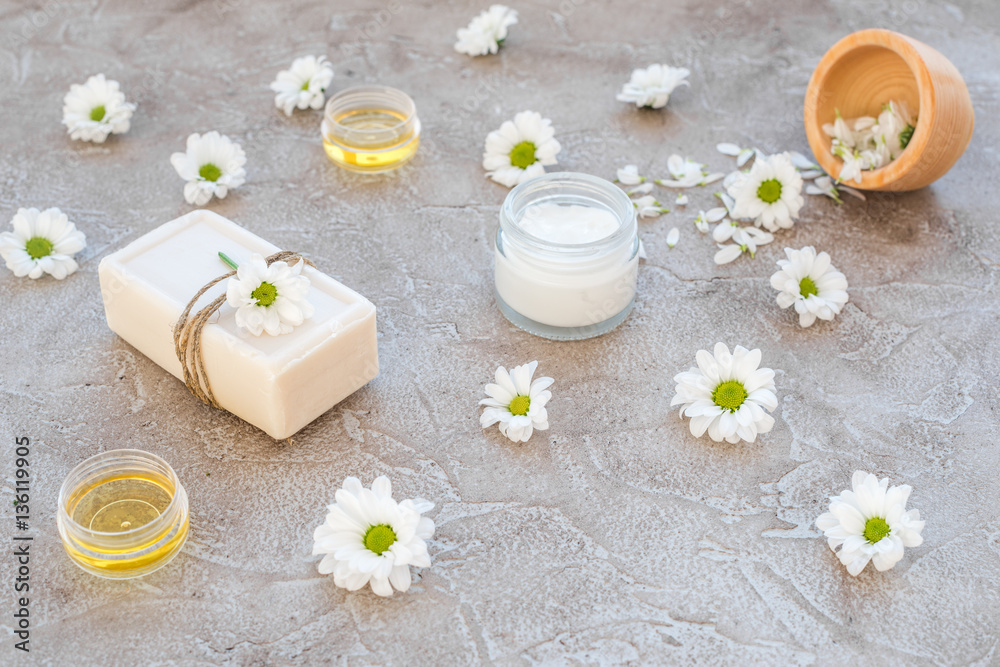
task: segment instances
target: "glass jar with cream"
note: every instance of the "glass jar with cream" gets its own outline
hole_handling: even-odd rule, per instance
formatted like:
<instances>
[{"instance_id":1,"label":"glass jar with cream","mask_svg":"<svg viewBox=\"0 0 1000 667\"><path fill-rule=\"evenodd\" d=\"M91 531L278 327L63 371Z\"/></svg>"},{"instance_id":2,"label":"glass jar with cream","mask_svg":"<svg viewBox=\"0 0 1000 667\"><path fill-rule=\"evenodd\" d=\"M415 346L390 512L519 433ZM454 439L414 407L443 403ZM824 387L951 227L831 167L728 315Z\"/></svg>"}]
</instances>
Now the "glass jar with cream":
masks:
<instances>
[{"instance_id":1,"label":"glass jar with cream","mask_svg":"<svg viewBox=\"0 0 1000 667\"><path fill-rule=\"evenodd\" d=\"M605 180L587 174L560 172L543 175L518 185L507 196L500 211L495 254L495 294L499 309L512 323L530 333L555 340L577 340L601 335L621 324L632 309L637 281L639 244L635 207L624 191Z\"/></svg>"}]
</instances>

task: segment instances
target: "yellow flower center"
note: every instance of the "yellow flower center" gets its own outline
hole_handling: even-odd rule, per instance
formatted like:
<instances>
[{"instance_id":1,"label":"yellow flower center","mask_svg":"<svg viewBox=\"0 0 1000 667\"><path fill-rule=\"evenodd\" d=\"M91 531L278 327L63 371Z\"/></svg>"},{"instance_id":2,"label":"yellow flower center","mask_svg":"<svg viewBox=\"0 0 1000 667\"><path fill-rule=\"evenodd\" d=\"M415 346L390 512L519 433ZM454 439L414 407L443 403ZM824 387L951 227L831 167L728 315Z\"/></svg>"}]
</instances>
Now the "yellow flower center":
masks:
<instances>
[{"instance_id":1,"label":"yellow flower center","mask_svg":"<svg viewBox=\"0 0 1000 667\"><path fill-rule=\"evenodd\" d=\"M757 193L758 198L766 203L771 204L779 200L782 192L782 185L780 181L773 178L762 182L758 188Z\"/></svg>"},{"instance_id":2,"label":"yellow flower center","mask_svg":"<svg viewBox=\"0 0 1000 667\"><path fill-rule=\"evenodd\" d=\"M105 106L100 105L93 108L90 113L90 119L93 121L98 122L102 121L106 114Z\"/></svg>"},{"instance_id":3,"label":"yellow flower center","mask_svg":"<svg viewBox=\"0 0 1000 667\"><path fill-rule=\"evenodd\" d=\"M199 168L199 176L205 180L215 182L221 177L222 173L220 168L212 163L206 163Z\"/></svg>"},{"instance_id":4,"label":"yellow flower center","mask_svg":"<svg viewBox=\"0 0 1000 667\"><path fill-rule=\"evenodd\" d=\"M370 526L364 535L363 542L366 548L377 555L380 555L391 547L395 542L397 538L395 533L389 525L383 524Z\"/></svg>"},{"instance_id":5,"label":"yellow flower center","mask_svg":"<svg viewBox=\"0 0 1000 667\"><path fill-rule=\"evenodd\" d=\"M267 307L273 304L278 294L276 288L273 284L266 282L262 282L258 287L251 292L251 297L256 300L258 306Z\"/></svg>"},{"instance_id":6,"label":"yellow flower center","mask_svg":"<svg viewBox=\"0 0 1000 667\"><path fill-rule=\"evenodd\" d=\"M886 537L890 532L890 527L884 519L880 517L872 517L867 520L865 526L863 534L865 538L869 543L874 544Z\"/></svg>"},{"instance_id":7,"label":"yellow flower center","mask_svg":"<svg viewBox=\"0 0 1000 667\"><path fill-rule=\"evenodd\" d=\"M805 276L800 282L800 293L803 298L807 298L812 295L818 295L818 290L814 281L809 276Z\"/></svg>"},{"instance_id":8,"label":"yellow flower center","mask_svg":"<svg viewBox=\"0 0 1000 667\"><path fill-rule=\"evenodd\" d=\"M509 409L512 415L519 416L527 415L531 401L530 396L518 395L510 402Z\"/></svg>"},{"instance_id":9,"label":"yellow flower center","mask_svg":"<svg viewBox=\"0 0 1000 667\"><path fill-rule=\"evenodd\" d=\"M51 254L53 249L53 243L49 240L43 237L36 236L28 240L25 245L25 250L32 259L36 260Z\"/></svg>"},{"instance_id":10,"label":"yellow flower center","mask_svg":"<svg viewBox=\"0 0 1000 667\"><path fill-rule=\"evenodd\" d=\"M743 384L735 380L731 380L719 384L712 393L712 399L715 404L725 410L731 412L736 411L743 403L746 399L748 395Z\"/></svg>"},{"instance_id":11,"label":"yellow flower center","mask_svg":"<svg viewBox=\"0 0 1000 667\"><path fill-rule=\"evenodd\" d=\"M537 161L535 154L536 148L535 144L529 141L525 141L515 145L510 154L510 159L512 166L524 169L533 164Z\"/></svg>"}]
</instances>

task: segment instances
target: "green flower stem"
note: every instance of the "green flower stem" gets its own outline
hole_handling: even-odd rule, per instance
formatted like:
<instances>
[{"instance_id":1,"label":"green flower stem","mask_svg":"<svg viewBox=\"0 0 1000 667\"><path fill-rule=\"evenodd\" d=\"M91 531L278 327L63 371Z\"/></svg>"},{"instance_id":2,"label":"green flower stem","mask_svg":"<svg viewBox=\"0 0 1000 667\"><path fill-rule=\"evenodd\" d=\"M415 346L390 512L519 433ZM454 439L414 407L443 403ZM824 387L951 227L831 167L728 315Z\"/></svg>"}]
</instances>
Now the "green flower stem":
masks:
<instances>
[{"instance_id":1,"label":"green flower stem","mask_svg":"<svg viewBox=\"0 0 1000 667\"><path fill-rule=\"evenodd\" d=\"M219 252L218 255L220 259L234 271L238 270L238 265L229 257L223 252Z\"/></svg>"}]
</instances>

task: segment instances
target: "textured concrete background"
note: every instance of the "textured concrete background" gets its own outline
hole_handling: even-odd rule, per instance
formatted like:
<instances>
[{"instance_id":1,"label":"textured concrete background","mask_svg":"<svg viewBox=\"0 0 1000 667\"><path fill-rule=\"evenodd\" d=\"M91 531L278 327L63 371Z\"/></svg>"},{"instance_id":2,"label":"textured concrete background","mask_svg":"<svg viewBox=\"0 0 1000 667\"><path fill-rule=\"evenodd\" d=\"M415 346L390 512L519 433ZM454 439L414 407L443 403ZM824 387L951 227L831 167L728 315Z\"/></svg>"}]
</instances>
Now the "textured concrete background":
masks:
<instances>
[{"instance_id":1,"label":"textured concrete background","mask_svg":"<svg viewBox=\"0 0 1000 667\"><path fill-rule=\"evenodd\" d=\"M513 2L522 15L500 56L473 60L452 52L453 36L486 2L267 2L259 0L0 3L1 109L0 217L5 227L18 206L60 206L88 236L79 272L64 281L18 279L0 270L4 435L1 551L10 545L14 435L32 437L32 655L37 664L615 664L696 662L702 664L1000 664L1000 487L998 438L1000 232L997 189L1000 10L993 0L927 0L622 2L578 0ZM532 108L551 118L563 147L559 167L610 177L627 162L660 176L672 151L730 170L734 162L713 150L721 140L773 150L808 149L800 119L805 84L824 50L850 30L890 27L925 41L949 56L967 79L978 118L973 144L951 173L924 191L843 204L810 196L800 222L757 256L720 268L711 263L715 247L690 224L695 212L712 204L710 191L694 191L687 211L640 223L650 260L642 267L636 311L615 333L583 343L553 343L526 335L504 321L492 298L492 239L505 189L486 180L480 165L483 137L517 112ZM320 267L370 298L378 307L382 375L287 443L196 402L181 384L113 335L105 324L96 271L101 257L189 209L168 159L190 132L213 129L237 139L248 153L247 184L210 208L285 248L309 250ZM151 451L171 461L189 492L193 531L185 550L170 566L144 579L113 583L82 573L62 551L54 519L59 485L73 465L102 450L129 446ZM316 571L311 535L345 475L367 482L389 474L399 498L421 496L436 502L432 561L408 594L381 600L369 592L346 593ZM426 140L411 166L383 178L348 174L329 163L321 150L318 112L279 113L267 85L295 56L327 53L335 66L334 90L368 81L408 90L418 105ZM765 364L777 370L777 427L750 447L694 439L669 405L675 374L716 341L762 347ZM910 503L927 519L924 542L890 572L849 577L812 524L857 468L914 486ZM768 280L783 246L827 249L851 283L851 300L838 320L801 331L793 314L777 308ZM478 426L476 402L496 366L533 361L552 378L551 429L518 446ZM138 108L130 132L100 145L71 142L60 124L62 99L71 84L100 71L117 80ZM693 74L664 111L642 112L613 99L632 68L657 62L688 66ZM2 557L0 662L27 660L12 649L12 558ZM668 252L664 236L673 225L681 228L681 244Z\"/></svg>"}]
</instances>

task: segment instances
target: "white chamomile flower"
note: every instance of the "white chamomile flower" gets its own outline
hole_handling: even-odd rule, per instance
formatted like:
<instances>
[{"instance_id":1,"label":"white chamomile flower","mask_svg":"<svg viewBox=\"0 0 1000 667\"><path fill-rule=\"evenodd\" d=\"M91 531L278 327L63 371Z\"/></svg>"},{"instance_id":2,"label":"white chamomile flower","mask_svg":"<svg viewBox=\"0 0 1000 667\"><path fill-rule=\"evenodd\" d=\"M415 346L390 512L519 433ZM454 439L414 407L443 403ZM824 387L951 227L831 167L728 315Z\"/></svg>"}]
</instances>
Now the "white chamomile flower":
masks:
<instances>
[{"instance_id":1,"label":"white chamomile flower","mask_svg":"<svg viewBox=\"0 0 1000 667\"><path fill-rule=\"evenodd\" d=\"M620 101L634 104L638 107L647 107L656 109L665 107L673 90L681 85L690 85L686 78L691 74L687 68L677 68L666 65L655 64L643 69L635 69L632 73L629 82L625 84L616 98Z\"/></svg>"},{"instance_id":2,"label":"white chamomile flower","mask_svg":"<svg viewBox=\"0 0 1000 667\"><path fill-rule=\"evenodd\" d=\"M669 212L669 209L663 208L661 204L651 195L645 195L633 201L633 204L637 210L639 216L643 218L650 217L657 217L664 213Z\"/></svg>"},{"instance_id":3,"label":"white chamomile flower","mask_svg":"<svg viewBox=\"0 0 1000 667\"><path fill-rule=\"evenodd\" d=\"M516 24L518 20L518 12L502 4L496 4L474 18L466 28L459 29L456 34L458 40L453 47L457 52L473 56L496 54L507 36L509 26Z\"/></svg>"},{"instance_id":4,"label":"white chamomile flower","mask_svg":"<svg viewBox=\"0 0 1000 667\"><path fill-rule=\"evenodd\" d=\"M104 73L89 77L85 85L73 84L64 99L63 120L72 139L102 143L106 140L109 134L124 134L130 129L130 120L136 105L132 103L127 103L117 81L105 79Z\"/></svg>"},{"instance_id":5,"label":"white chamomile flower","mask_svg":"<svg viewBox=\"0 0 1000 667\"><path fill-rule=\"evenodd\" d=\"M628 165L623 168L617 169L617 181L623 185L637 185L646 181L646 177L640 176L636 165Z\"/></svg>"},{"instance_id":6,"label":"white chamomile flower","mask_svg":"<svg viewBox=\"0 0 1000 667\"><path fill-rule=\"evenodd\" d=\"M915 547L924 543L921 534L925 524L920 518L918 510L906 510L906 504L912 489L907 485L888 487L888 477L879 481L875 475L857 470L852 477L852 489L843 491L840 495L831 497L829 511L817 518L816 525L828 538L828 544L851 575L856 577L872 560L877 571L890 570L904 556L904 547Z\"/></svg>"},{"instance_id":7,"label":"white chamomile flower","mask_svg":"<svg viewBox=\"0 0 1000 667\"><path fill-rule=\"evenodd\" d=\"M801 192L804 182L786 152L769 156L758 157L749 172L729 187L729 194L734 198L733 217L741 219L752 219L758 227L762 225L769 231L792 227L804 202Z\"/></svg>"},{"instance_id":8,"label":"white chamomile flower","mask_svg":"<svg viewBox=\"0 0 1000 667\"><path fill-rule=\"evenodd\" d=\"M810 246L799 250L785 248L786 259L778 260L779 271L772 275L770 281L773 288L779 291L776 303L782 308L787 308L793 304L799 316L800 327L810 327L817 318L824 320L832 320L841 310L848 300L846 277L832 266L830 256L825 252L816 253L815 249Z\"/></svg>"},{"instance_id":9,"label":"white chamomile flower","mask_svg":"<svg viewBox=\"0 0 1000 667\"><path fill-rule=\"evenodd\" d=\"M397 503L392 497L391 483L386 476L379 476L367 490L356 477L348 477L336 494L336 503L329 506L325 520L314 532L313 555L325 554L317 566L321 574L333 573L335 585L355 592L368 584L376 595L390 597L395 589L405 593L411 585L410 566L427 567L431 565L426 542L432 538L435 527L432 519L420 515L433 509L433 503L418 498Z\"/></svg>"},{"instance_id":10,"label":"white chamomile flower","mask_svg":"<svg viewBox=\"0 0 1000 667\"><path fill-rule=\"evenodd\" d=\"M545 405L551 398L551 393L546 389L554 383L553 378L543 377L531 380L537 366L537 361L533 361L528 364L514 367L509 374L504 367L498 367L495 376L496 383L486 384L485 391L489 397L480 401L480 405L487 406L480 418L481 427L486 428L499 421L499 431L513 442L526 442L531 436L534 429L546 431L549 427Z\"/></svg>"},{"instance_id":11,"label":"white chamomile flower","mask_svg":"<svg viewBox=\"0 0 1000 667\"><path fill-rule=\"evenodd\" d=\"M239 266L236 276L230 278L227 287L227 303L236 309L235 319L237 326L245 328L255 337L265 332L273 336L289 333L297 326L314 315L314 307L307 300L310 283L308 277L301 275L303 264L302 259L292 267L283 261L276 261L269 266L261 255L253 254L250 259Z\"/></svg>"},{"instance_id":12,"label":"white chamomile flower","mask_svg":"<svg viewBox=\"0 0 1000 667\"><path fill-rule=\"evenodd\" d=\"M673 227L668 233L666 241L669 249L671 249L675 247L679 240L680 233L678 227Z\"/></svg>"},{"instance_id":13,"label":"white chamomile flower","mask_svg":"<svg viewBox=\"0 0 1000 667\"><path fill-rule=\"evenodd\" d=\"M50 208L43 211L33 208L20 208L12 220L13 232L0 232L0 253L8 268L18 277L27 276L32 279L36 279L47 273L60 280L77 270L78 266L72 256L86 247L85 235L57 208Z\"/></svg>"},{"instance_id":14,"label":"white chamomile flower","mask_svg":"<svg viewBox=\"0 0 1000 667\"><path fill-rule=\"evenodd\" d=\"M294 60L289 70L280 71L275 80L270 85L270 89L276 93L274 105L288 116L292 115L294 109L321 109L325 101L325 92L334 77L334 70L325 57L305 56Z\"/></svg>"},{"instance_id":15,"label":"white chamomile flower","mask_svg":"<svg viewBox=\"0 0 1000 667\"><path fill-rule=\"evenodd\" d=\"M186 153L177 152L171 155L170 161L179 175L187 182L184 189L184 195L187 203L202 207L215 196L221 199L225 198L230 190L238 187L245 182L245 171L243 167L247 159L240 145L234 142L230 138L213 130L203 135L195 133L188 136L186 144Z\"/></svg>"},{"instance_id":16,"label":"white chamomile flower","mask_svg":"<svg viewBox=\"0 0 1000 667\"><path fill-rule=\"evenodd\" d=\"M677 384L671 406L681 405L680 415L690 417L690 432L696 437L700 437L707 431L712 440L736 443L742 440L754 442L758 434L770 431L775 421L768 413L777 407L774 382L774 370L760 367L761 353L759 349L751 351L737 345L731 355L726 345L720 342L715 345L714 354L702 349L695 355L698 367L674 376Z\"/></svg>"},{"instance_id":17,"label":"white chamomile flower","mask_svg":"<svg viewBox=\"0 0 1000 667\"><path fill-rule=\"evenodd\" d=\"M544 166L557 164L556 156L562 148L554 138L554 130L549 119L543 119L539 113L531 111L524 111L517 114L512 121L505 121L498 130L491 131L486 139L482 165L491 179L508 187L512 187L529 179L544 174Z\"/></svg>"}]
</instances>

